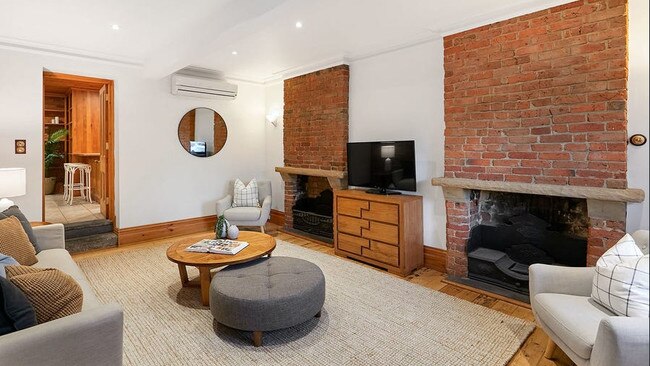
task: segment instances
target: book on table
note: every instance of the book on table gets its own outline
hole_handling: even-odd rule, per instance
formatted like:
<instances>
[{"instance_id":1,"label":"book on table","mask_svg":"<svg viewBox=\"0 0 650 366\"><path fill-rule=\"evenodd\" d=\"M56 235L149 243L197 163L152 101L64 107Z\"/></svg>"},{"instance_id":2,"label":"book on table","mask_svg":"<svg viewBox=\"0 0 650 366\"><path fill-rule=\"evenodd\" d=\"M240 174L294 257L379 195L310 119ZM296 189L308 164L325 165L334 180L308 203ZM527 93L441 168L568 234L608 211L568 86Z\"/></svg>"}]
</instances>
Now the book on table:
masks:
<instances>
[{"instance_id":1,"label":"book on table","mask_svg":"<svg viewBox=\"0 0 650 366\"><path fill-rule=\"evenodd\" d=\"M206 253L223 254L232 255L236 254L248 246L247 242L231 240L229 239L204 239L192 245L185 250L191 252Z\"/></svg>"}]
</instances>

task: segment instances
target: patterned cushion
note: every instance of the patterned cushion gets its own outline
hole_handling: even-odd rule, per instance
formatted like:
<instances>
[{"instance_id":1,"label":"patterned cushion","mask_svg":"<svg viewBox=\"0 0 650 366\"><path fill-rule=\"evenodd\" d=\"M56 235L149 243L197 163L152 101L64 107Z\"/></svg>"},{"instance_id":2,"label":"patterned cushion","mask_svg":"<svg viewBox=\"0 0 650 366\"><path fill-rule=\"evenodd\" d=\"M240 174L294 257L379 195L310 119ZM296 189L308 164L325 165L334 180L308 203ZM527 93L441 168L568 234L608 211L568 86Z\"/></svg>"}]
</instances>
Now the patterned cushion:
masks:
<instances>
[{"instance_id":1,"label":"patterned cushion","mask_svg":"<svg viewBox=\"0 0 650 366\"><path fill-rule=\"evenodd\" d=\"M234 184L234 189L233 202L232 207L260 207L259 200L259 195L257 181L254 179L252 179L247 186L239 179L237 179Z\"/></svg>"},{"instance_id":2,"label":"patterned cushion","mask_svg":"<svg viewBox=\"0 0 650 366\"><path fill-rule=\"evenodd\" d=\"M25 266L8 266L6 269L7 276L10 281L25 293L35 310L37 321L39 324L80 312L82 308L83 298L83 293L81 288L77 282L70 276L59 270L50 268L48 269L36 268Z\"/></svg>"},{"instance_id":3,"label":"patterned cushion","mask_svg":"<svg viewBox=\"0 0 650 366\"><path fill-rule=\"evenodd\" d=\"M19 220L16 217L12 216L2 220L0 220L0 253L10 256L23 265L32 265L38 262L34 246L32 245Z\"/></svg>"},{"instance_id":4,"label":"patterned cushion","mask_svg":"<svg viewBox=\"0 0 650 366\"><path fill-rule=\"evenodd\" d=\"M649 317L649 257L641 252L630 235L626 234L620 241L601 256L596 265L596 270L593 281L591 297L597 302L618 315L623 316Z\"/></svg>"},{"instance_id":5,"label":"patterned cushion","mask_svg":"<svg viewBox=\"0 0 650 366\"><path fill-rule=\"evenodd\" d=\"M4 211L0 213L0 220L5 219L12 216L16 217L21 223L30 241L35 248L37 253L41 251L40 250L38 244L37 239L29 222L29 221L20 210L19 207L14 205L8 208Z\"/></svg>"}]
</instances>

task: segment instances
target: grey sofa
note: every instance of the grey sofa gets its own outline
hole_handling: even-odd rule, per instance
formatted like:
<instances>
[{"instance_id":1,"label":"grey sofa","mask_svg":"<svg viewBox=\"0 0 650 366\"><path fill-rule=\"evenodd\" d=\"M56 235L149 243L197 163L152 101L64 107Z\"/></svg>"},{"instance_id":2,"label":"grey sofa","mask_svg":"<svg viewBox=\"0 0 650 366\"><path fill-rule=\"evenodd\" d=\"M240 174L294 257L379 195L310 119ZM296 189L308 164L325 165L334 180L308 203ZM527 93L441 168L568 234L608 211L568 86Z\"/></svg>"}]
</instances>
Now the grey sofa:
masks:
<instances>
[{"instance_id":1,"label":"grey sofa","mask_svg":"<svg viewBox=\"0 0 650 366\"><path fill-rule=\"evenodd\" d=\"M97 299L83 273L65 249L64 229L61 223L33 228L41 250L37 255L38 261L34 266L41 268L56 268L73 277L79 284L83 291L83 299L82 312L9 334L0 337L0 364L16 366L29 365L68 366L102 365L111 366L122 365L123 329L123 312L121 307L115 304L103 305Z\"/></svg>"},{"instance_id":2,"label":"grey sofa","mask_svg":"<svg viewBox=\"0 0 650 366\"><path fill-rule=\"evenodd\" d=\"M229 223L239 226L258 227L264 233L264 226L269 219L272 201L271 181L258 180L258 197L261 207L232 207L234 187L234 181L229 181L229 194L225 197L217 201L216 208L217 216L223 215L227 219Z\"/></svg>"},{"instance_id":3,"label":"grey sofa","mask_svg":"<svg viewBox=\"0 0 650 366\"><path fill-rule=\"evenodd\" d=\"M617 316L591 299L592 282L595 271L594 267L579 268L554 266L541 264L534 264L529 267L530 283L530 296L532 309L537 322L550 338L545 355L550 358L556 345L562 349L577 365L595 365L600 366L617 365L622 366L631 365L648 365L649 353L649 318L641 318ZM648 252L648 231L642 230L632 234L637 244L646 255Z\"/></svg>"}]
</instances>

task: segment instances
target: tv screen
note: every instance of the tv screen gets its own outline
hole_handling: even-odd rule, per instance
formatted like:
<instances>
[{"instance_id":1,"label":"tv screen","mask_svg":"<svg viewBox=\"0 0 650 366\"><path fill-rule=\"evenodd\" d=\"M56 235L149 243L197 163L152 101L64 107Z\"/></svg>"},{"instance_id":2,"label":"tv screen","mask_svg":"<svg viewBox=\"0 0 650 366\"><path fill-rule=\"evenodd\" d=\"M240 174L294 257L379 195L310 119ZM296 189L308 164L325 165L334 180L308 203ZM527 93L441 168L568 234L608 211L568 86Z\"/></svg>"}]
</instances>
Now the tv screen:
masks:
<instances>
[{"instance_id":1,"label":"tv screen","mask_svg":"<svg viewBox=\"0 0 650 366\"><path fill-rule=\"evenodd\" d=\"M204 141L190 141L190 153L193 155L201 157L206 157L207 155L206 142Z\"/></svg>"},{"instance_id":2,"label":"tv screen","mask_svg":"<svg viewBox=\"0 0 650 366\"><path fill-rule=\"evenodd\" d=\"M415 141L355 142L347 144L348 165L348 184L352 186L375 188L371 193L384 193L388 190L416 191L415 156Z\"/></svg>"}]
</instances>

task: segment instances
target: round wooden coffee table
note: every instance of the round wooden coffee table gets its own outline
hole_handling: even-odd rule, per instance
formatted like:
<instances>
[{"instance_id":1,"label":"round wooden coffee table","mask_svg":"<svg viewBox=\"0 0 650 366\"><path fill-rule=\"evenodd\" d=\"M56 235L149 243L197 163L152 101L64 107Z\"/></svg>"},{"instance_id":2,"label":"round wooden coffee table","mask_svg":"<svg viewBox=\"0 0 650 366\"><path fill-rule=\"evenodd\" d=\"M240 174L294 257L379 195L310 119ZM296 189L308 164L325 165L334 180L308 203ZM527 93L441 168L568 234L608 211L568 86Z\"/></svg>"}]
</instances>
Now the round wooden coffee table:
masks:
<instances>
[{"instance_id":1,"label":"round wooden coffee table","mask_svg":"<svg viewBox=\"0 0 650 366\"><path fill-rule=\"evenodd\" d=\"M178 265L182 287L200 287L202 305L209 306L209 291L211 279L210 269L228 265L247 262L261 257L266 255L271 256L271 252L275 249L276 245L275 239L269 235L256 232L242 231L236 240L248 242L248 246L235 255L227 255L208 253L198 253L185 251L185 249L193 243L178 243L169 247L167 251L167 258ZM190 266L197 267L199 271L199 281L189 281L186 266Z\"/></svg>"}]
</instances>

